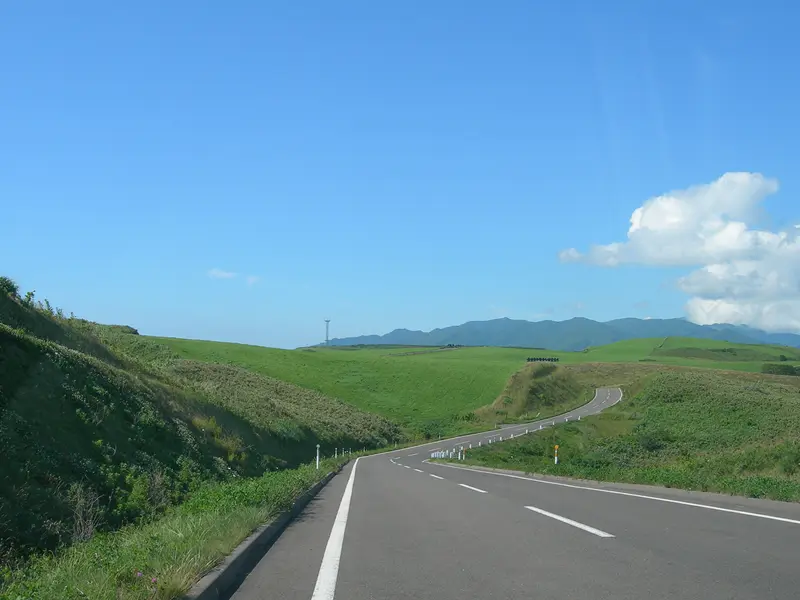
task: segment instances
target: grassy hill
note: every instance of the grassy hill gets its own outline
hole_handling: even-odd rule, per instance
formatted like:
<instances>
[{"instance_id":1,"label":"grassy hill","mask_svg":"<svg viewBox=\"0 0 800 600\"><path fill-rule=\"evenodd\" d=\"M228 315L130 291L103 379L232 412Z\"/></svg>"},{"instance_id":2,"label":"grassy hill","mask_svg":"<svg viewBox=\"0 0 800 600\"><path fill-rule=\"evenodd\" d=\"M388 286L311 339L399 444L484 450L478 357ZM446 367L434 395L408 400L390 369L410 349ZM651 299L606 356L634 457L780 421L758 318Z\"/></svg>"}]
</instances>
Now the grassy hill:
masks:
<instances>
[{"instance_id":1,"label":"grassy hill","mask_svg":"<svg viewBox=\"0 0 800 600\"><path fill-rule=\"evenodd\" d=\"M36 551L55 549L134 522L155 518L207 483L259 476L269 470L298 466L313 459L317 442L325 455L336 447L379 447L402 438L401 430L388 420L317 392L237 367L179 359L165 347L137 335L132 328L103 326L59 316L60 311L15 298L0 293L0 453L4 459L0 465L0 567Z\"/></svg>"},{"instance_id":2,"label":"grassy hill","mask_svg":"<svg viewBox=\"0 0 800 600\"><path fill-rule=\"evenodd\" d=\"M310 348L290 351L235 344L163 338L154 339L185 359L243 367L253 372L282 380L338 398L342 398L362 410L382 415L400 424L413 434L433 436L449 434L487 426L478 422L475 410L493 402L511 375L524 364L527 351L497 348L467 348L436 352L422 350L414 352L407 348L356 349Z\"/></svg>"},{"instance_id":3,"label":"grassy hill","mask_svg":"<svg viewBox=\"0 0 800 600\"><path fill-rule=\"evenodd\" d=\"M603 385L622 384L627 391L624 401L602 414L511 441L474 450L467 458L472 464L600 480L651 484L800 502L800 378L758 375L751 373L711 371L674 366L620 364L612 365L578 365L566 367L578 380ZM553 444L559 444L559 465L553 465Z\"/></svg>"},{"instance_id":4,"label":"grassy hill","mask_svg":"<svg viewBox=\"0 0 800 600\"><path fill-rule=\"evenodd\" d=\"M525 414L519 398L504 406L509 393L502 392L509 379L525 365L527 357L558 358L560 365L599 363L647 363L759 372L766 361L800 361L800 349L777 346L754 345L685 338L656 338L624 341L579 352L554 352L546 350L488 347L446 349L396 346L324 347L282 350L236 344L164 338L151 338L158 345L187 360L242 367L254 373L272 377L343 399L364 411L379 414L400 424L412 434L432 436L459 433L493 424L497 420L514 420ZM560 390L559 408L569 408L590 392L585 386L571 399ZM559 388L550 378L541 380L553 391ZM523 370L517 378L525 379L528 372Z\"/></svg>"},{"instance_id":5,"label":"grassy hill","mask_svg":"<svg viewBox=\"0 0 800 600\"><path fill-rule=\"evenodd\" d=\"M320 475L306 466L319 442L324 456L337 448L375 448L413 437L433 437L487 428L499 421L515 421L562 412L588 400L595 387L620 384L634 401L576 429L560 429L575 474L711 487L752 492L757 482L768 496L793 498L795 405L800 379L710 372L701 368L758 371L766 364L800 365L800 349L671 337L630 340L575 352L490 347L446 349L411 345L315 348L287 351L235 344L141 336L131 327L101 325L65 316L57 309L4 293L0 295L0 451L5 459L0 466L0 599L6 591L14 598L65 597L60 590L93 589L96 597L114 597L109 590L124 589L130 598L149 597L153 590L138 589L131 565L145 564L171 587L158 597L174 597L213 561ZM505 452L500 444L486 460L507 464L536 466L546 444L529 438L536 449ZM28 570L11 573L6 567L33 553L59 549L56 558L36 558ZM685 449L698 442L709 442L707 462L686 462ZM526 362L529 357L558 358L558 365ZM701 412L707 397L712 418L686 419ZM625 463L621 457L632 447L637 461ZM732 428L714 440L714 425ZM672 412L680 402L691 410L680 415ZM767 414L779 422L770 430ZM705 479L692 479L699 468Z\"/></svg>"}]
</instances>

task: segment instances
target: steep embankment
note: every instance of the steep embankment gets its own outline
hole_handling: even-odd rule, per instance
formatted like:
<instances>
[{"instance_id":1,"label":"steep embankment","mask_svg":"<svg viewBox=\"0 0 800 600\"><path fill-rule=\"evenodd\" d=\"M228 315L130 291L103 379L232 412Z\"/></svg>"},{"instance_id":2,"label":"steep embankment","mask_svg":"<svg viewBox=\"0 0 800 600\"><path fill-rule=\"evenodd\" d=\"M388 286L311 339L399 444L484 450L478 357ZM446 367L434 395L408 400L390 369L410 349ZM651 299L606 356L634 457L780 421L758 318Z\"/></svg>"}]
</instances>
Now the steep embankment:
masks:
<instances>
[{"instance_id":1,"label":"steep embankment","mask_svg":"<svg viewBox=\"0 0 800 600\"><path fill-rule=\"evenodd\" d=\"M570 369L546 363L529 363L511 376L503 391L491 405L477 411L482 420L496 419L501 422L526 421L564 413L591 400L596 388L579 379Z\"/></svg>"},{"instance_id":2,"label":"steep embankment","mask_svg":"<svg viewBox=\"0 0 800 600\"><path fill-rule=\"evenodd\" d=\"M400 430L388 421L325 395L231 366L209 365L167 356L168 350L141 338L130 328L97 326L88 322L65 318L47 305L34 306L0 293L0 464L0 567L38 550L52 550L92 536L96 531L113 530L127 523L157 516L206 483L260 475L266 470L296 466L313 458L317 442L326 455L336 447L378 447L400 438Z\"/></svg>"},{"instance_id":3,"label":"steep embankment","mask_svg":"<svg viewBox=\"0 0 800 600\"><path fill-rule=\"evenodd\" d=\"M587 365L574 367L577 378L601 382L605 385L626 384L626 399L600 415L556 427L549 431L474 450L467 459L474 464L600 480L652 484L776 499L800 501L800 445L797 434L800 429L800 378L645 365ZM559 465L553 464L553 444L559 444Z\"/></svg>"}]
</instances>

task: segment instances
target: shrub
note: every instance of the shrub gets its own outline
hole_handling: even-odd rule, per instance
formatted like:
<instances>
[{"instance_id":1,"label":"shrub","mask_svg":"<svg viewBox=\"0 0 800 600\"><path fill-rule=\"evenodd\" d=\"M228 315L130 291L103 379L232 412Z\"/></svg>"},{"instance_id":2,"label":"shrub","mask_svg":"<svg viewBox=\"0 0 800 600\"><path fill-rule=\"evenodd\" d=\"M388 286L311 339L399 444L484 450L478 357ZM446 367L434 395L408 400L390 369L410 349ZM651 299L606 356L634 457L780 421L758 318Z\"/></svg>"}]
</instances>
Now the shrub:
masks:
<instances>
[{"instance_id":1,"label":"shrub","mask_svg":"<svg viewBox=\"0 0 800 600\"><path fill-rule=\"evenodd\" d=\"M15 298L19 296L19 286L15 281L8 277L0 276L0 291Z\"/></svg>"},{"instance_id":2,"label":"shrub","mask_svg":"<svg viewBox=\"0 0 800 600\"><path fill-rule=\"evenodd\" d=\"M762 368L762 373L777 375L784 375L795 376L800 375L797 368L790 364L763 363Z\"/></svg>"}]
</instances>

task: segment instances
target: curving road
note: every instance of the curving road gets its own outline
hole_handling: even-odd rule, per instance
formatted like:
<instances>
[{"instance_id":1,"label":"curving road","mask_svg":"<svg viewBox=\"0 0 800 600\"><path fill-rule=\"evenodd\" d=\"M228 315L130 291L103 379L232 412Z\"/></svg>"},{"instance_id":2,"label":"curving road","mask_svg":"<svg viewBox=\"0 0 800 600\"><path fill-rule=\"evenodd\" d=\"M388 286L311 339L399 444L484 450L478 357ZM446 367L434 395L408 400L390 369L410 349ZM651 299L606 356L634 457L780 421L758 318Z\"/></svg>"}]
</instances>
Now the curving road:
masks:
<instances>
[{"instance_id":1,"label":"curving road","mask_svg":"<svg viewBox=\"0 0 800 600\"><path fill-rule=\"evenodd\" d=\"M287 529L235 593L235 600L396 600L486 600L490 599L627 600L760 600L800 598L800 505L643 486L591 483L480 470L427 462L432 452L487 443L490 438L506 437L599 412L621 400L621 390L601 387L589 404L556 418L358 459L337 476Z\"/></svg>"}]
</instances>

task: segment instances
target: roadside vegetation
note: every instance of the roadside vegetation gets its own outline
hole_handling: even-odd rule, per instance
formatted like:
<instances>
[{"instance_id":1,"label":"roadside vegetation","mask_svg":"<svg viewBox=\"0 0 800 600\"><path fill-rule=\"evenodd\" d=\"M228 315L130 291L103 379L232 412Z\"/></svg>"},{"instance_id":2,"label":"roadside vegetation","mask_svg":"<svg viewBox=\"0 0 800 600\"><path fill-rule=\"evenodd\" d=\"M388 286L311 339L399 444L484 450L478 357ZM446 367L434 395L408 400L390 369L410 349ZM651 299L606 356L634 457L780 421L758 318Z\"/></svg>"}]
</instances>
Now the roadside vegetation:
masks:
<instances>
[{"instance_id":1,"label":"roadside vegetation","mask_svg":"<svg viewBox=\"0 0 800 600\"><path fill-rule=\"evenodd\" d=\"M586 381L593 379L606 385L622 384L627 396L621 403L598 415L502 443L472 450L466 462L477 465L597 480L649 484L788 501L800 501L800 382L799 378L679 368L666 369L647 365L597 365L576 375ZM559 465L553 463L554 444L559 444Z\"/></svg>"},{"instance_id":2,"label":"roadside vegetation","mask_svg":"<svg viewBox=\"0 0 800 600\"><path fill-rule=\"evenodd\" d=\"M480 408L476 412L481 421L488 422L494 420L500 423L525 422L540 418L544 418L564 413L590 401L595 393L595 387L575 376L573 372L567 369L562 369L553 364L528 363L511 376L503 391L490 406Z\"/></svg>"},{"instance_id":3,"label":"roadside vegetation","mask_svg":"<svg viewBox=\"0 0 800 600\"><path fill-rule=\"evenodd\" d=\"M405 440L399 427L382 417L361 411L346 402L236 367L192 362L172 356L169 350L141 336L130 326L102 326L66 315L46 301L36 301L33 292L22 295L12 281L0 279L0 429L0 567L5 580L49 554L72 556L67 550L124 529L128 540L143 540L131 527L161 528L167 515L211 485L250 481L274 471L297 468L313 459L318 443L323 456L334 455L334 448L374 449ZM43 598L67 597L44 594Z\"/></svg>"},{"instance_id":4,"label":"roadside vegetation","mask_svg":"<svg viewBox=\"0 0 800 600\"><path fill-rule=\"evenodd\" d=\"M319 471L311 464L298 468L266 473L260 477L206 485L196 491L188 501L169 510L158 519L136 526L129 526L112 533L102 533L66 549L57 555L40 555L29 561L25 567L16 570L0 569L0 599L10 600L165 600L179 598L205 573L221 561L256 528L290 507L294 500L345 461L328 459L321 463Z\"/></svg>"},{"instance_id":5,"label":"roadside vegetation","mask_svg":"<svg viewBox=\"0 0 800 600\"><path fill-rule=\"evenodd\" d=\"M0 276L0 474L0 598L14 600L62 598L174 598L243 539L339 463L327 458L319 472L309 466L318 443L324 458L345 447L363 453L563 413L589 400L598 386L622 386L627 400L603 415L474 452L468 459L480 464L601 479L651 483L800 500L800 450L796 435L800 421L800 377L763 375L758 372L798 375L800 349L675 338L634 340L574 353L519 348L319 347L289 351L233 344L141 336L133 326L102 325L74 317ZM561 465L552 465L552 443L561 443ZM740 370L716 372L681 365ZM530 358L557 358L557 363L526 361Z\"/></svg>"}]
</instances>

